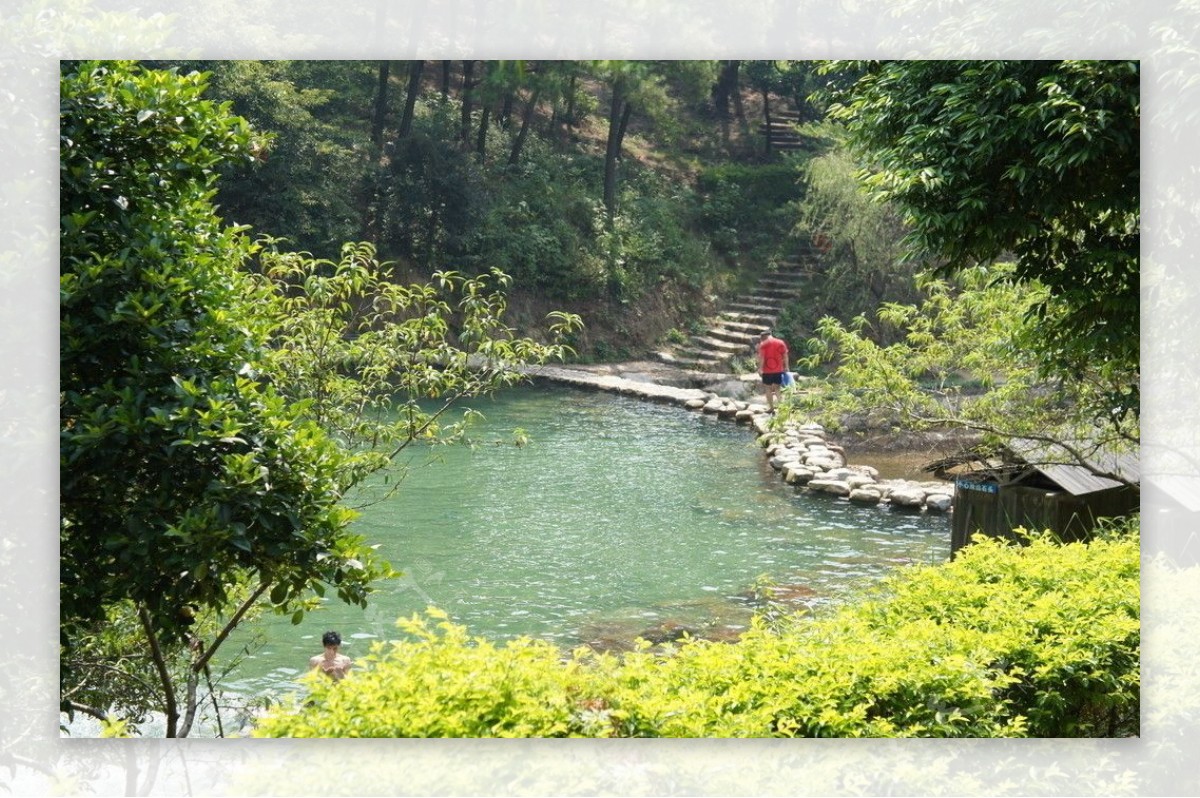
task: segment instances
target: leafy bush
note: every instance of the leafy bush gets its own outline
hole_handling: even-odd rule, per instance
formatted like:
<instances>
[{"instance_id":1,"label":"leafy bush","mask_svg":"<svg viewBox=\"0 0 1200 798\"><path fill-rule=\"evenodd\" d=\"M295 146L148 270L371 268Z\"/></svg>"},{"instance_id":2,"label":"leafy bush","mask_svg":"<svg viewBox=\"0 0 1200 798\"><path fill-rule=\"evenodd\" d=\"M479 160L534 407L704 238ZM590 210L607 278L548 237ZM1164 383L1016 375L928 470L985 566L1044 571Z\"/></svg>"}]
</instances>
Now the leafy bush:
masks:
<instances>
[{"instance_id":1,"label":"leafy bush","mask_svg":"<svg viewBox=\"0 0 1200 798\"><path fill-rule=\"evenodd\" d=\"M594 246L592 228L594 186L589 185L589 170L575 160L553 152L535 139L526 146L524 161L517 167L497 167L487 174L489 189L487 207L468 247L468 263L476 269L497 268L511 275L519 288L561 298L576 299L598 295L602 286L580 269L584 251Z\"/></svg>"},{"instance_id":2,"label":"leafy bush","mask_svg":"<svg viewBox=\"0 0 1200 798\"><path fill-rule=\"evenodd\" d=\"M476 162L459 148L455 138L457 122L449 107L442 104L420 102L410 135L395 142L389 163L380 180L380 224L382 237L387 247L429 271L456 267L469 251L471 239L488 205L484 179Z\"/></svg>"},{"instance_id":3,"label":"leafy bush","mask_svg":"<svg viewBox=\"0 0 1200 798\"><path fill-rule=\"evenodd\" d=\"M363 671L341 684L311 679L307 701L263 719L256 736L538 736L749 737L763 736L1022 737L1133 735L1139 729L1139 547L1135 532L1064 546L1037 535L1024 547L981 538L947 565L913 567L899 572L865 598L816 621L798 617L777 633L758 622L736 645L687 640L676 649L651 649L648 643L622 657L581 648L568 655L543 642L523 638L500 645L471 637L437 611L399 623L416 640L376 646Z\"/></svg>"},{"instance_id":4,"label":"leafy bush","mask_svg":"<svg viewBox=\"0 0 1200 798\"><path fill-rule=\"evenodd\" d=\"M364 146L365 126L347 116L352 106L369 96L374 84L370 62L332 66L328 62L254 61L221 61L180 62L181 72L193 68L212 71L208 95L232 102L232 112L244 117L257 129L271 134L271 146L261 153L253 169L226 167L217 200L227 220L250 226L260 233L286 237L295 248L334 258L342 242L359 238L362 232L360 199L372 171Z\"/></svg>"},{"instance_id":5,"label":"leafy bush","mask_svg":"<svg viewBox=\"0 0 1200 798\"><path fill-rule=\"evenodd\" d=\"M745 252L752 258L766 259L775 254L773 250L794 224L794 209L789 205L801 199L803 189L796 166L790 163L765 165L723 164L705 169L697 178L697 190L700 196L698 214L699 226L707 232L718 251L731 257Z\"/></svg>"}]
</instances>

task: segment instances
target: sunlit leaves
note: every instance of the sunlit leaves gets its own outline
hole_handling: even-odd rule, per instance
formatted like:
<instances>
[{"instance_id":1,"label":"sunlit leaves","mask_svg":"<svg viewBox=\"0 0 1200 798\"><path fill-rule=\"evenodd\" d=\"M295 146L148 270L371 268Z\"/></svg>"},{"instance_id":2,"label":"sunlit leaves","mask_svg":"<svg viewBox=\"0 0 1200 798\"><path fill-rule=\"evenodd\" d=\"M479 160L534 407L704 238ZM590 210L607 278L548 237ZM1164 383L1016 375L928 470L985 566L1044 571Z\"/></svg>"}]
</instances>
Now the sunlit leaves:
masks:
<instances>
[{"instance_id":1,"label":"sunlit leaves","mask_svg":"<svg viewBox=\"0 0 1200 798\"><path fill-rule=\"evenodd\" d=\"M830 317L821 321L805 362L809 369L832 363L831 375L788 398L796 409L837 427L850 415L865 414L878 423L895 423L905 428L964 427L985 433L996 444L1011 435L1056 434L1071 438L1093 438L1114 434L1108 419L1101 425L1085 411L1094 404L1085 392L1119 388L1119 379L1097 367L1069 383L1044 381L1040 361L1026 341L1038 331L1029 313L1044 300L1046 289L1013 282L1011 263L963 270L953 282L923 276L918 282L925 295L919 304L887 303L873 317L861 316L849 325ZM1117 429L1118 434L1137 437L1137 426L1128 418ZM880 330L887 330L892 344L879 344Z\"/></svg>"},{"instance_id":2,"label":"sunlit leaves","mask_svg":"<svg viewBox=\"0 0 1200 798\"><path fill-rule=\"evenodd\" d=\"M239 268L253 250L240 231L223 226L211 201L218 164L247 157L259 139L225 108L203 100L204 78L143 69L129 62L72 63L61 79L62 131L60 330L61 362L60 422L61 596L64 695L77 686L77 647L88 648L95 627L115 605L135 607L141 626L166 661L185 651L195 612L221 618L260 586L285 585L279 605L295 611L312 585L336 581L341 598L362 604L373 582L391 572L347 529L353 514L341 506L347 452L304 413L305 401L288 401L268 380L269 295Z\"/></svg>"},{"instance_id":3,"label":"sunlit leaves","mask_svg":"<svg viewBox=\"0 0 1200 798\"><path fill-rule=\"evenodd\" d=\"M358 485L369 475L392 464L412 443L460 440L469 416L453 423L445 413L459 400L484 395L525 378L521 368L561 358L568 350L561 339L578 329L579 318L559 311L549 317L547 345L519 335L506 321L508 277L499 271L471 278L455 271L436 272L429 283L399 284L390 279L391 265L376 260L373 246L347 243L337 263L278 250L269 244L260 255L265 286L272 298L268 304L274 344L267 359L277 387L294 400L305 400L304 414L336 437L350 454L350 465L342 474L343 490Z\"/></svg>"},{"instance_id":4,"label":"sunlit leaves","mask_svg":"<svg viewBox=\"0 0 1200 798\"><path fill-rule=\"evenodd\" d=\"M1114 407L1118 416L1138 413L1140 94L1137 61L890 61L833 63L830 68L858 73L859 79L831 90L831 114L846 123L851 141L867 170L866 184L881 197L895 202L903 211L915 246L944 259L947 271L1012 254L1018 279L1038 282L1049 290L1045 299L1032 309L1039 333L1026 342L1041 354L1043 377L1068 379L1100 360L1114 377L1119 373L1128 389L1103 396L1092 412L1098 416Z\"/></svg>"},{"instance_id":5,"label":"sunlit leaves","mask_svg":"<svg viewBox=\"0 0 1200 798\"><path fill-rule=\"evenodd\" d=\"M546 643L524 638L501 644L473 637L436 610L397 622L406 640L376 647L353 677L339 684L314 679L304 705L280 708L258 724L257 736L328 737L1018 737L1129 736L1139 731L1140 639L1139 556L1136 523L1090 544L1061 545L1037 534L1024 547L993 540L975 543L948 565L903 569L877 590L822 618L795 617L771 631L758 622L735 644L687 640L666 651L644 643L626 655L597 654L585 648L565 653Z\"/></svg>"}]
</instances>

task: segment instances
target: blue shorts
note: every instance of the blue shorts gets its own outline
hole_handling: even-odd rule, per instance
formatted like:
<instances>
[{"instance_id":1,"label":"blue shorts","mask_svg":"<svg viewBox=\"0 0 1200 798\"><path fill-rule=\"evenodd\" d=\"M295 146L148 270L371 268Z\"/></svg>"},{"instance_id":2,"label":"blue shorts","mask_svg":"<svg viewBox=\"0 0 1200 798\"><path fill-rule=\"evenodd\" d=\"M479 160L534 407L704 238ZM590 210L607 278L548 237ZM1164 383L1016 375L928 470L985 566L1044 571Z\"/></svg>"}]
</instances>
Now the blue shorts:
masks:
<instances>
[{"instance_id":1,"label":"blue shorts","mask_svg":"<svg viewBox=\"0 0 1200 798\"><path fill-rule=\"evenodd\" d=\"M768 385L781 385L783 372L772 372L770 373L762 373L761 375L762 383Z\"/></svg>"}]
</instances>

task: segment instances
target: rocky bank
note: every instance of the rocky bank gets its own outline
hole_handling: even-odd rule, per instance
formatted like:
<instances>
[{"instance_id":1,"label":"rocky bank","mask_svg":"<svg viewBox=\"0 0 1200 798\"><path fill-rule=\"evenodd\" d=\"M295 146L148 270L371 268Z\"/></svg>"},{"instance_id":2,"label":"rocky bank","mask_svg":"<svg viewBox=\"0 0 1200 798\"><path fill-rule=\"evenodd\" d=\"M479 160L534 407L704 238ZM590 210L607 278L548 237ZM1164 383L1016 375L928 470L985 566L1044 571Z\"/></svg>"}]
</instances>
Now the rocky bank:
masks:
<instances>
[{"instance_id":1,"label":"rocky bank","mask_svg":"<svg viewBox=\"0 0 1200 798\"><path fill-rule=\"evenodd\" d=\"M887 505L901 510L944 513L952 511L953 485L947 482L882 479L872 466L849 464L844 447L829 439L823 427L814 423L786 422L773 430L766 404L744 398L757 388L756 374L744 377L678 370L651 362L584 367L535 367L526 372L533 378L587 389L607 391L647 401L666 403L752 427L769 463L783 481L799 490L865 505Z\"/></svg>"}]
</instances>

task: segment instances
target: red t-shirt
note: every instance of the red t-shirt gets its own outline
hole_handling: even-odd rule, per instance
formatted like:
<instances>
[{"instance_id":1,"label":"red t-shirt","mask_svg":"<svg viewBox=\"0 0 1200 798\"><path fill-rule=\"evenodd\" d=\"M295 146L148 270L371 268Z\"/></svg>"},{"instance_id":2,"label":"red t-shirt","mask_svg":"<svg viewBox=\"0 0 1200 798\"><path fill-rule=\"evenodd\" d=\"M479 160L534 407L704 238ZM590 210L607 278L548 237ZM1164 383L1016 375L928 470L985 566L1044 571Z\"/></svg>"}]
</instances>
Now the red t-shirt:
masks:
<instances>
[{"instance_id":1,"label":"red t-shirt","mask_svg":"<svg viewBox=\"0 0 1200 798\"><path fill-rule=\"evenodd\" d=\"M762 359L761 368L761 373L780 373L785 371L785 360L789 350L786 345L781 339L770 337L759 344L759 353Z\"/></svg>"}]
</instances>

